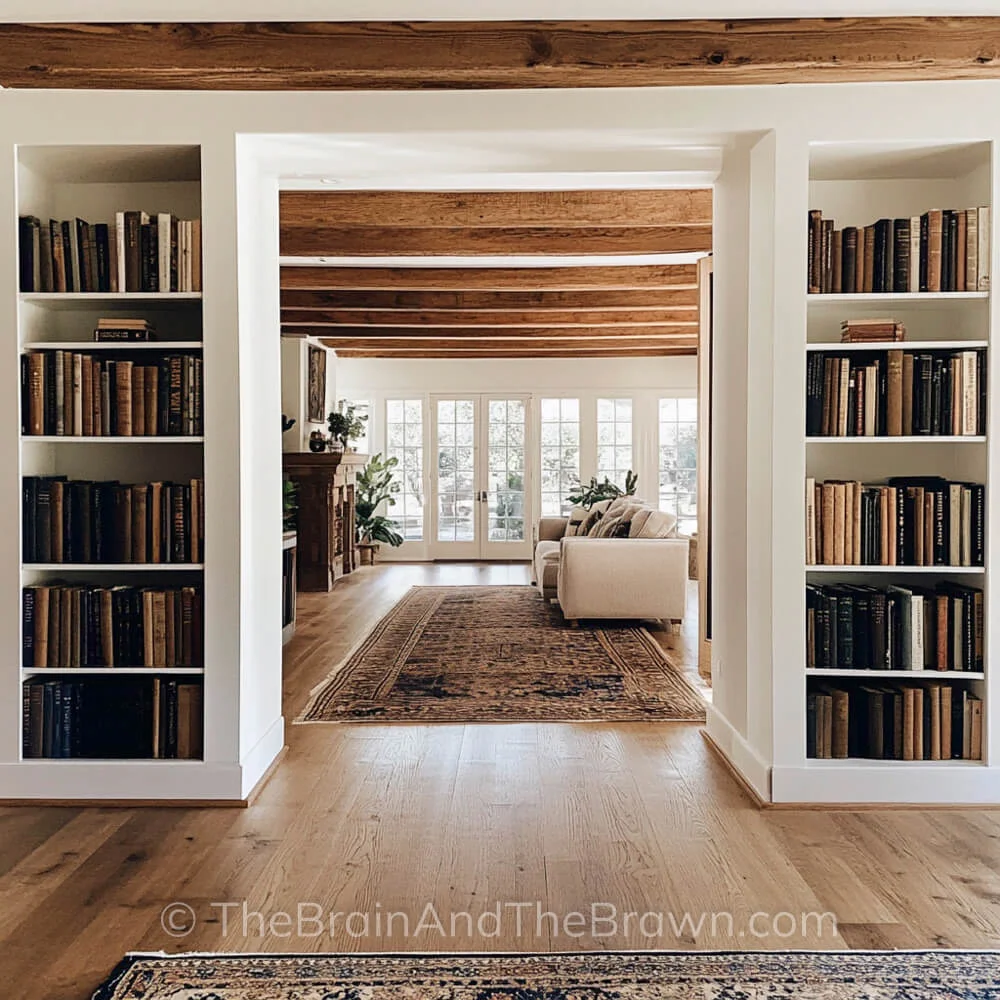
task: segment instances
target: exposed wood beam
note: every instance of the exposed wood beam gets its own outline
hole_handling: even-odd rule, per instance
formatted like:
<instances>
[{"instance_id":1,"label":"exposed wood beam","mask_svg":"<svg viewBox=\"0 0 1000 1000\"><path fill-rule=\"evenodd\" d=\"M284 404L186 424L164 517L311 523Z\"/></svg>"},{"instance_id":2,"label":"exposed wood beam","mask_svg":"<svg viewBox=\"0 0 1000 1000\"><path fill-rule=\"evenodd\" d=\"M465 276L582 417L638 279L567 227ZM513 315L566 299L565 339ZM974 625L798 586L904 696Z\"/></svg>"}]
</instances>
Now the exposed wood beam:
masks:
<instances>
[{"instance_id":1,"label":"exposed wood beam","mask_svg":"<svg viewBox=\"0 0 1000 1000\"><path fill-rule=\"evenodd\" d=\"M395 309L453 311L469 310L556 311L567 309L632 311L687 308L698 309L697 289L692 284L691 288L615 290L576 289L568 291L408 291L374 290L330 290L318 291L281 288L281 308L292 309L341 310L391 310Z\"/></svg>"},{"instance_id":2,"label":"exposed wood beam","mask_svg":"<svg viewBox=\"0 0 1000 1000\"><path fill-rule=\"evenodd\" d=\"M282 326L362 326L376 328L409 327L414 326L446 329L456 326L477 326L514 328L540 326L562 327L583 326L600 326L615 327L636 325L689 324L696 329L698 325L697 307L693 305L688 309L631 311L553 310L532 311L492 310L479 311L461 310L428 312L403 310L355 310L327 311L300 309L281 309Z\"/></svg>"},{"instance_id":3,"label":"exposed wood beam","mask_svg":"<svg viewBox=\"0 0 1000 1000\"><path fill-rule=\"evenodd\" d=\"M279 213L282 224L299 228L338 227L479 228L555 227L563 228L687 226L711 226L712 216L712 189L669 189L659 190L511 191L489 192L358 191L282 191L279 197Z\"/></svg>"},{"instance_id":4,"label":"exposed wood beam","mask_svg":"<svg viewBox=\"0 0 1000 1000\"><path fill-rule=\"evenodd\" d=\"M439 328L415 327L312 327L306 326L282 327L282 333L323 338L335 337L373 343L377 341L397 343L403 347L408 340L433 339L437 341L477 341L485 343L511 342L515 343L547 339L570 340L604 340L686 338L696 336L698 323L652 326L590 327L542 327L520 328L479 326Z\"/></svg>"},{"instance_id":5,"label":"exposed wood beam","mask_svg":"<svg viewBox=\"0 0 1000 1000\"><path fill-rule=\"evenodd\" d=\"M985 79L1000 76L1000 19L993 17L913 17L877 18L637 21L187 23L165 24L8 24L0 26L0 85L10 88L62 88L204 90L351 90L682 86L936 79Z\"/></svg>"},{"instance_id":6,"label":"exposed wood beam","mask_svg":"<svg viewBox=\"0 0 1000 1000\"><path fill-rule=\"evenodd\" d=\"M565 255L652 254L709 252L712 245L712 226L596 227L581 228L537 227L497 228L415 228L384 226L352 227L290 225L281 219L279 235L281 255L298 257L481 255Z\"/></svg>"},{"instance_id":7,"label":"exposed wood beam","mask_svg":"<svg viewBox=\"0 0 1000 1000\"><path fill-rule=\"evenodd\" d=\"M613 266L480 268L390 267L283 266L280 279L281 289L324 290L387 290L393 292L404 290L455 291L480 290L503 291L564 291L581 289L630 291L640 289L697 290L696 265L631 265Z\"/></svg>"}]
</instances>

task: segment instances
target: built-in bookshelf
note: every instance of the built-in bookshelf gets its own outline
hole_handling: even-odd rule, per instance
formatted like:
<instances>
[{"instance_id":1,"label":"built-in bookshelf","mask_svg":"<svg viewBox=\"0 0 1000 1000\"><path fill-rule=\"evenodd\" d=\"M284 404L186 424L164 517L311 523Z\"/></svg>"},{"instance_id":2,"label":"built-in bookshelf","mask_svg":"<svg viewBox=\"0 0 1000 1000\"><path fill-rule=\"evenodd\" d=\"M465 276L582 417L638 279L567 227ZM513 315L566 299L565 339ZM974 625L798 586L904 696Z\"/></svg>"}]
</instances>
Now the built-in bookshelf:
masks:
<instances>
[{"instance_id":1,"label":"built-in bookshelf","mask_svg":"<svg viewBox=\"0 0 1000 1000\"><path fill-rule=\"evenodd\" d=\"M805 538L802 713L797 767L777 795L831 801L893 801L892 774L929 764L925 788L928 801L949 801L948 770L989 764L989 551L992 301L992 147L986 142L923 149L914 144L823 143L810 147L808 246L804 372ZM870 322L871 338L857 333Z\"/></svg>"},{"instance_id":2,"label":"built-in bookshelf","mask_svg":"<svg viewBox=\"0 0 1000 1000\"><path fill-rule=\"evenodd\" d=\"M21 763L33 769L34 793L66 799L68 783L58 769L85 768L89 783L77 793L83 797L107 797L124 765L130 768L127 798L144 786L142 765L150 768L145 797L179 797L192 767L203 767L206 674L204 588L205 551L201 213L201 159L199 147L48 147L18 148L18 348L21 361L21 660L15 667L22 703Z\"/></svg>"}]
</instances>

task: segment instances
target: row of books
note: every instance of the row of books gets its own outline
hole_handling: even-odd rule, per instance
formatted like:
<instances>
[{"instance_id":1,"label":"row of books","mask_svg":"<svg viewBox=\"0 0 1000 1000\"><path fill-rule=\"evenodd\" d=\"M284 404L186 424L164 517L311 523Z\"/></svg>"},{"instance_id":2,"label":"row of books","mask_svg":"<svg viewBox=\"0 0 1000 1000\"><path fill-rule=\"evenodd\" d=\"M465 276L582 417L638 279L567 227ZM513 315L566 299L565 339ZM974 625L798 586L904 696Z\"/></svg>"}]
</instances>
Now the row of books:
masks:
<instances>
[{"instance_id":1,"label":"row of books","mask_svg":"<svg viewBox=\"0 0 1000 1000\"><path fill-rule=\"evenodd\" d=\"M179 220L168 212L152 216L140 211L118 211L113 223L91 223L81 219L46 222L33 215L20 216L19 224L20 291L27 292L199 292L202 284L201 220Z\"/></svg>"},{"instance_id":2,"label":"row of books","mask_svg":"<svg viewBox=\"0 0 1000 1000\"><path fill-rule=\"evenodd\" d=\"M808 293L886 293L984 291L990 288L990 208L978 207L965 210L933 209L918 216L894 219L884 218L864 227L849 226L838 230L833 219L824 218L820 210L810 210L808 217Z\"/></svg>"},{"instance_id":3,"label":"row of books","mask_svg":"<svg viewBox=\"0 0 1000 1000\"><path fill-rule=\"evenodd\" d=\"M861 758L910 761L964 759L982 760L983 724L982 701L962 685L934 681L899 685L859 683L840 686L818 685L806 695L806 750L808 758L833 759Z\"/></svg>"},{"instance_id":4,"label":"row of books","mask_svg":"<svg viewBox=\"0 0 1000 1000\"><path fill-rule=\"evenodd\" d=\"M806 585L807 667L819 668L919 671L926 670L983 672L984 662L984 609L982 590L951 584L941 584L934 588L897 585L882 589L869 586L834 585L830 586Z\"/></svg>"},{"instance_id":5,"label":"row of books","mask_svg":"<svg viewBox=\"0 0 1000 1000\"><path fill-rule=\"evenodd\" d=\"M296 553L293 549L284 549L282 555L282 624L283 628L295 621L296 613L296 579L295 575Z\"/></svg>"},{"instance_id":6,"label":"row of books","mask_svg":"<svg viewBox=\"0 0 1000 1000\"><path fill-rule=\"evenodd\" d=\"M953 566L984 566L985 537L985 489L983 484L952 482L939 477L894 477L884 485L838 480L819 482L812 478L806 480L806 560L809 565Z\"/></svg>"},{"instance_id":7,"label":"row of books","mask_svg":"<svg viewBox=\"0 0 1000 1000\"><path fill-rule=\"evenodd\" d=\"M22 665L28 669L78 667L101 668L132 667L167 668L203 666L203 605L201 589L191 586L169 588L155 587L75 585L56 582L27 586L22 591Z\"/></svg>"},{"instance_id":8,"label":"row of books","mask_svg":"<svg viewBox=\"0 0 1000 1000\"><path fill-rule=\"evenodd\" d=\"M954 351L907 351L894 349L883 352L865 352L863 356L812 351L807 358L806 432L808 436L879 436L984 435L986 430L986 352L982 350Z\"/></svg>"},{"instance_id":9,"label":"row of books","mask_svg":"<svg viewBox=\"0 0 1000 1000\"><path fill-rule=\"evenodd\" d=\"M89 436L120 436L201 435L203 431L202 407L203 369L202 358L187 354L169 354L148 365L127 360L100 358L64 350L30 352L21 356L22 432L26 435Z\"/></svg>"},{"instance_id":10,"label":"row of books","mask_svg":"<svg viewBox=\"0 0 1000 1000\"><path fill-rule=\"evenodd\" d=\"M195 479L182 483L158 482L129 484L75 480L54 476L32 476L23 478L23 562L28 563L201 563L204 553L204 505L203 480Z\"/></svg>"},{"instance_id":11,"label":"row of books","mask_svg":"<svg viewBox=\"0 0 1000 1000\"><path fill-rule=\"evenodd\" d=\"M197 678L153 678L130 675L121 677L98 676L85 679L33 679L23 686L23 736L22 751L24 758L131 759L201 759L203 755L203 686Z\"/></svg>"}]
</instances>

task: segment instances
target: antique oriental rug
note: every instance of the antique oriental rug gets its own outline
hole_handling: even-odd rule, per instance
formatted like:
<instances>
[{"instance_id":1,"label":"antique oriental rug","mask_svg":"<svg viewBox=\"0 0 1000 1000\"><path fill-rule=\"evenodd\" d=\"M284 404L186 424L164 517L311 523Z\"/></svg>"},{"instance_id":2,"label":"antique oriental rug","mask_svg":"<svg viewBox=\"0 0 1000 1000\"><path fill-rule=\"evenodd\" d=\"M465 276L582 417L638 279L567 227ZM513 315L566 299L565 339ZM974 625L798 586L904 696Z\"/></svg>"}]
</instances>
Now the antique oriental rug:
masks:
<instances>
[{"instance_id":1,"label":"antique oriental rug","mask_svg":"<svg viewBox=\"0 0 1000 1000\"><path fill-rule=\"evenodd\" d=\"M558 610L529 586L413 587L337 670L318 688L300 722L364 722L705 721L704 701L644 628L612 623L571 628Z\"/></svg>"},{"instance_id":2,"label":"antique oriental rug","mask_svg":"<svg viewBox=\"0 0 1000 1000\"><path fill-rule=\"evenodd\" d=\"M759 953L647 952L509 956L439 955L239 956L128 956L93 1000L500 1000L793 1000L994 1000L1000 996L1000 952L767 952Z\"/></svg>"}]
</instances>

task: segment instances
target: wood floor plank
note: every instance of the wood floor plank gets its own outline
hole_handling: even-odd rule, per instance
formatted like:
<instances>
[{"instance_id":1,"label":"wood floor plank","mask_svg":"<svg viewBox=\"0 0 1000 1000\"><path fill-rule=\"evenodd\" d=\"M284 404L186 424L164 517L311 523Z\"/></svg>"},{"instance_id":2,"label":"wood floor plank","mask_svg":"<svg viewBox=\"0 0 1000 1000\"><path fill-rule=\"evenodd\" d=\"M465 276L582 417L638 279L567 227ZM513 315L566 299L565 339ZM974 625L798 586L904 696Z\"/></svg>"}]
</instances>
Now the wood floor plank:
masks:
<instances>
[{"instance_id":1,"label":"wood floor plank","mask_svg":"<svg viewBox=\"0 0 1000 1000\"><path fill-rule=\"evenodd\" d=\"M567 951L616 948L904 948L1000 947L1000 813L984 811L760 811L705 744L696 724L509 724L481 725L288 725L288 753L252 807L246 810L15 808L0 809L0 979L10 1000L84 1000L128 950L313 951ZM299 631L285 650L284 708L289 721L301 714L310 692L412 585L525 583L525 565L384 564L345 577L331 594L301 594ZM245 901L251 909L293 912L299 902L316 902L324 912L368 913L369 934L349 934L342 918L336 933L311 936L244 935L238 920L224 936L216 903ZM391 911L404 912L413 928L429 903L447 924L453 911L480 915L498 904L528 902L519 935L510 918L498 934L451 937L378 933L376 918ZM536 912L589 914L592 902L613 904L617 912L660 912L664 934L653 938L635 924L613 936L570 937ZM748 930L753 914L818 913L836 911L840 934L754 937ZM697 629L689 618L679 631L653 633L673 661L692 676L697 664ZM162 907L177 899L194 908L198 926L184 939L169 936L159 922Z\"/></svg>"}]
</instances>

